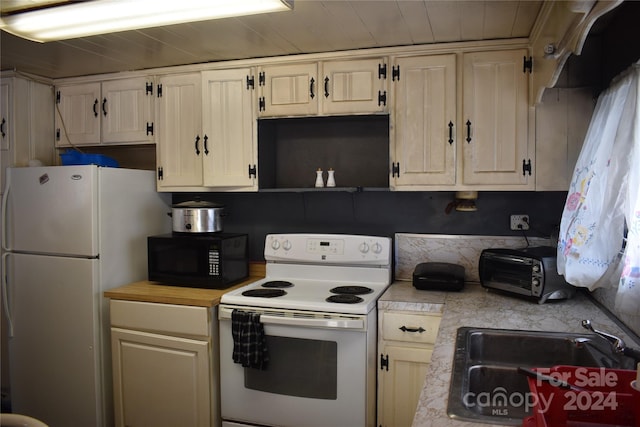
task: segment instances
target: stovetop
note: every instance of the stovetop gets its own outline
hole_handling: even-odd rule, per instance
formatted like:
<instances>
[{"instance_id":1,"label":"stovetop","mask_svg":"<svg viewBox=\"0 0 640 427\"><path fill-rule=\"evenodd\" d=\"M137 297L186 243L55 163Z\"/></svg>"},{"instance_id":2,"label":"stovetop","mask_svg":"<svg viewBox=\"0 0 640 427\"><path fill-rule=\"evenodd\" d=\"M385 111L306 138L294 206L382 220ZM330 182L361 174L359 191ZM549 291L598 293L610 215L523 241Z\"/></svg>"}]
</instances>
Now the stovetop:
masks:
<instances>
[{"instance_id":1,"label":"stovetop","mask_svg":"<svg viewBox=\"0 0 640 427\"><path fill-rule=\"evenodd\" d=\"M222 296L221 304L225 304L278 309L296 309L301 310L351 314L366 314L374 308L377 300L389 285L387 284L355 283L299 279L273 278L268 277L227 293ZM286 287L268 287L272 281L285 281L293 285ZM346 289L335 289L346 287ZM269 295L271 292L274 296Z\"/></svg>"},{"instance_id":2,"label":"stovetop","mask_svg":"<svg viewBox=\"0 0 640 427\"><path fill-rule=\"evenodd\" d=\"M383 237L371 236L324 234L279 234L267 236L265 241L266 277L243 287L222 295L221 303L238 306L278 309L287 309L350 314L368 314L376 305L376 301L389 285L391 277L391 239Z\"/></svg>"}]
</instances>

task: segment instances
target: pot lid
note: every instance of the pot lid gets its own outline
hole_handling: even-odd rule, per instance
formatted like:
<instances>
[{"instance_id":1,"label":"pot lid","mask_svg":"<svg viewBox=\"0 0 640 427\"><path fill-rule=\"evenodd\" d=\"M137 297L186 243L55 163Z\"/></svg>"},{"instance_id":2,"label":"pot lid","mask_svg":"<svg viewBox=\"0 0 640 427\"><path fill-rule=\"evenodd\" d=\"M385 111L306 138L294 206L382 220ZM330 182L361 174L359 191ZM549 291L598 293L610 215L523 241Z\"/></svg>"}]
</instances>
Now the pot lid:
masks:
<instances>
[{"instance_id":1,"label":"pot lid","mask_svg":"<svg viewBox=\"0 0 640 427\"><path fill-rule=\"evenodd\" d=\"M171 208L183 208L198 209L221 208L225 206L223 205L212 202L206 201L184 201L184 202L173 204Z\"/></svg>"}]
</instances>

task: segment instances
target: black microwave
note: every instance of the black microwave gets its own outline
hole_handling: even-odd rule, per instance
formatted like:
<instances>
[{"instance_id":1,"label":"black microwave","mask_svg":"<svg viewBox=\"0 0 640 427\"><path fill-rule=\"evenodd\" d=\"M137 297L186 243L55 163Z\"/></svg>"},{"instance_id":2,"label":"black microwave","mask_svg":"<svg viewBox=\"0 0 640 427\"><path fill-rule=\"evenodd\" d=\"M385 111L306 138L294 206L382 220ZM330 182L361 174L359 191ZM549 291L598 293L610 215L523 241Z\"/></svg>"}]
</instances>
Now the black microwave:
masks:
<instances>
[{"instance_id":1,"label":"black microwave","mask_svg":"<svg viewBox=\"0 0 640 427\"><path fill-rule=\"evenodd\" d=\"M223 289L248 277L249 273L248 250L248 234L218 233L184 234L178 233L173 233L147 237L148 255L148 280L176 286L185 286L202 288Z\"/></svg>"},{"instance_id":2,"label":"black microwave","mask_svg":"<svg viewBox=\"0 0 640 427\"><path fill-rule=\"evenodd\" d=\"M479 261L479 275L482 286L489 289L493 289L534 299L539 303L543 303L548 300L565 299L570 298L576 293L576 288L567 283L557 271L556 247L539 246L520 249L496 248L482 250Z\"/></svg>"}]
</instances>

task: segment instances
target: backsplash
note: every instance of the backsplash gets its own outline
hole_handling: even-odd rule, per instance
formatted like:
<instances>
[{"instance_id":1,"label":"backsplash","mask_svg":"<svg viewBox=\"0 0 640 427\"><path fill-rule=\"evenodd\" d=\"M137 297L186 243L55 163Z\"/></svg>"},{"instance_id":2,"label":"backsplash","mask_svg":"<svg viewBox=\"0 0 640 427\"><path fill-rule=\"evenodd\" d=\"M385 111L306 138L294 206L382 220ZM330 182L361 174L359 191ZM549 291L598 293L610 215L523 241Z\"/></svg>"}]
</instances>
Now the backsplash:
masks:
<instances>
[{"instance_id":1,"label":"backsplash","mask_svg":"<svg viewBox=\"0 0 640 427\"><path fill-rule=\"evenodd\" d=\"M465 280L479 282L478 267L478 262L481 251L489 247L522 248L527 246L527 242L524 237L495 236L457 235L396 233L395 238L395 280L412 280L412 274L416 265L425 262L447 262L462 265L465 269ZM545 238L528 237L529 246L541 246L550 244L550 240Z\"/></svg>"}]
</instances>

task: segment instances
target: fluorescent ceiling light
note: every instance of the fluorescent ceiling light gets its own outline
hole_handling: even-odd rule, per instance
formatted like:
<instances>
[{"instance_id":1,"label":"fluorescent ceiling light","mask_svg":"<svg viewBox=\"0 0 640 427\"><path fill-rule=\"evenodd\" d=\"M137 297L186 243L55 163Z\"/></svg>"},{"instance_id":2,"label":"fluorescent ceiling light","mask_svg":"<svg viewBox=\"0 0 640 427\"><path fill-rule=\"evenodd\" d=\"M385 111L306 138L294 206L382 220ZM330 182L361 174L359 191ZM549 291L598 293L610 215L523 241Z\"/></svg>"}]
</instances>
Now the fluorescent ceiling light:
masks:
<instances>
[{"instance_id":1,"label":"fluorescent ceiling light","mask_svg":"<svg viewBox=\"0 0 640 427\"><path fill-rule=\"evenodd\" d=\"M2 18L0 28L17 36L35 41L42 42L67 39L114 32L237 16L280 11L292 9L293 1L277 0L92 0L94 1L74 2L58 6L8 15Z\"/></svg>"}]
</instances>

